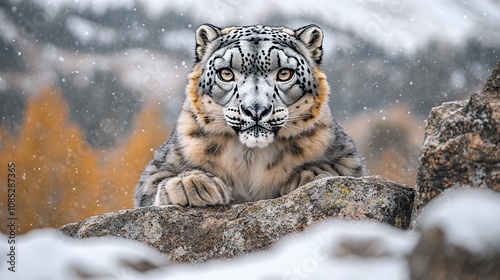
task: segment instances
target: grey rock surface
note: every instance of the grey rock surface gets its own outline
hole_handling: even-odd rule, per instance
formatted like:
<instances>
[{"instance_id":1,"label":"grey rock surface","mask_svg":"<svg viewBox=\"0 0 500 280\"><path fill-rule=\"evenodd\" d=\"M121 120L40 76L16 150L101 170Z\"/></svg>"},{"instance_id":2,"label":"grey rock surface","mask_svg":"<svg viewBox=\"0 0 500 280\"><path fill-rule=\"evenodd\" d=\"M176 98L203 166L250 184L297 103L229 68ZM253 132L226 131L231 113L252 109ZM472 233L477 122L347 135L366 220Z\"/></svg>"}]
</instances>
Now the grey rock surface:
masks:
<instances>
[{"instance_id":1,"label":"grey rock surface","mask_svg":"<svg viewBox=\"0 0 500 280\"><path fill-rule=\"evenodd\" d=\"M416 217L421 208L445 189L465 187L475 187L491 189L500 191L500 61L493 71L482 91L474 93L468 101L458 101L445 103L432 109L425 132L425 139L422 147L419 167L417 177L417 195L415 201L414 217Z\"/></svg>"},{"instance_id":2,"label":"grey rock surface","mask_svg":"<svg viewBox=\"0 0 500 280\"><path fill-rule=\"evenodd\" d=\"M410 225L412 207L414 200L414 189L377 177L352 178L348 177L330 177L310 183L285 196L279 198L220 207L186 208L171 206L158 207L154 206L130 210L124 210L91 217L80 222L66 225L58 230L75 238L88 238L106 236L115 236L140 241L149 245L168 255L173 262L195 262L218 258L230 258L249 252L267 249L279 239L287 234L300 231L325 218L334 217L356 220L373 220L403 229Z\"/></svg>"}]
</instances>

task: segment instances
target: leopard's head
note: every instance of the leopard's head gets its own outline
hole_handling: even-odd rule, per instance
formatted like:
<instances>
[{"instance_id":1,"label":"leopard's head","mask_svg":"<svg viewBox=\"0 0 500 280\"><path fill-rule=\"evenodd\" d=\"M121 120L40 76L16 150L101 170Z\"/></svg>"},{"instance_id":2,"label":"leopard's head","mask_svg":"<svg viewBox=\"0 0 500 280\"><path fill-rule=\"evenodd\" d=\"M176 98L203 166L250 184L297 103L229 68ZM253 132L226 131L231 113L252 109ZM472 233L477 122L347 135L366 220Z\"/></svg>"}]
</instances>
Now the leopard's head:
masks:
<instances>
[{"instance_id":1,"label":"leopard's head","mask_svg":"<svg viewBox=\"0 0 500 280\"><path fill-rule=\"evenodd\" d=\"M198 122L207 129L216 132L226 132L237 136L240 142L250 148L267 146L278 138L290 138L310 130L326 106L329 89L324 74L321 69L323 33L317 25L310 25L294 30L284 27L254 26L221 28L208 24L199 27L196 32L196 58L194 70L191 75L187 93Z\"/></svg>"}]
</instances>

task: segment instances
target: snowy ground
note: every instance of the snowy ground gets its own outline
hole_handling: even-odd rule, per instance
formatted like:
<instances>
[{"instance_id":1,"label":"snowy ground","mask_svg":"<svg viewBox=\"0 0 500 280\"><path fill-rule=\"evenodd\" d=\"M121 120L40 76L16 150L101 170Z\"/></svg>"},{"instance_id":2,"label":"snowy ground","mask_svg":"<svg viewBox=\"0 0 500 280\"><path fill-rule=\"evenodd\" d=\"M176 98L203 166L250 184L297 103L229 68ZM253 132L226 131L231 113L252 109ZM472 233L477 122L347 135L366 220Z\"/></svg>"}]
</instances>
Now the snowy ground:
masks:
<instances>
[{"instance_id":1,"label":"snowy ground","mask_svg":"<svg viewBox=\"0 0 500 280\"><path fill-rule=\"evenodd\" d=\"M222 261L212 261L207 263L190 265L168 265L166 258L149 248L137 243L118 239L73 240L58 234L52 229L36 230L16 238L16 272L7 271L8 264L4 253L0 268L0 279L78 279L92 276L96 279L286 279L410 279L405 256L412 251L419 236L419 232L401 231L389 226L365 221L347 221L332 219L315 226L305 232L289 236L267 251L248 255L234 260ZM448 191L425 208L420 222L423 229L439 225L444 231L446 240L451 243L462 246L473 252L486 252L491 249L500 250L500 193L484 190L462 190L460 191ZM7 250L6 236L2 236L2 253Z\"/></svg>"}]
</instances>

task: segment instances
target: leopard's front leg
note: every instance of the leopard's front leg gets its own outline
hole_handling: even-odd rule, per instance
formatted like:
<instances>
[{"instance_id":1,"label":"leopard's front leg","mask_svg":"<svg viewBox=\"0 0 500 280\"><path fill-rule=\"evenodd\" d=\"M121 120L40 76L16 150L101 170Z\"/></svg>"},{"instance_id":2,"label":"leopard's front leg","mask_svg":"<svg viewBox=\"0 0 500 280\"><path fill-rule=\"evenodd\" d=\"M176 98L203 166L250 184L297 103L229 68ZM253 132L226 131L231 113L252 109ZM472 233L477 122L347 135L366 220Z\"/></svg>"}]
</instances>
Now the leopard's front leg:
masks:
<instances>
[{"instance_id":1,"label":"leopard's front leg","mask_svg":"<svg viewBox=\"0 0 500 280\"><path fill-rule=\"evenodd\" d=\"M310 182L327 177L333 176L337 176L338 174L331 166L325 163L320 163L316 164L308 164L300 167L295 171L284 185L280 189L280 196L285 195L302 186Z\"/></svg>"},{"instance_id":2,"label":"leopard's front leg","mask_svg":"<svg viewBox=\"0 0 500 280\"><path fill-rule=\"evenodd\" d=\"M230 194L230 189L222 179L209 173L199 170L192 170L190 171L182 172L177 176L166 179L159 183L154 204L158 206L163 205L197 206L203 207L209 205L225 205L229 203L231 199Z\"/></svg>"}]
</instances>

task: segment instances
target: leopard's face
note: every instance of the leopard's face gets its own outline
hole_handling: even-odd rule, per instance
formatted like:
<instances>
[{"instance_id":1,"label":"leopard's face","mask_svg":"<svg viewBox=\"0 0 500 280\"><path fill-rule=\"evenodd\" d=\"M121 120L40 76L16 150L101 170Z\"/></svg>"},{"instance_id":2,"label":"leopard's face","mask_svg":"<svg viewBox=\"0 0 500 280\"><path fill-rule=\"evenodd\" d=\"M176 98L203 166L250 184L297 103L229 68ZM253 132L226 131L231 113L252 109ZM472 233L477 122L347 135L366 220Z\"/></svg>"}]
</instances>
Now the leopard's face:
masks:
<instances>
[{"instance_id":1,"label":"leopard's face","mask_svg":"<svg viewBox=\"0 0 500 280\"><path fill-rule=\"evenodd\" d=\"M197 65L199 65L197 83L197 97L199 113L208 115L214 120L213 125L221 124L222 118L228 128L234 131L240 142L250 148L267 146L280 136L288 136L306 129L307 125L296 123L302 120L314 118L311 111L315 105L315 98L318 94L318 80L314 73L320 64L322 33L317 26L309 26L295 31L285 28L259 26L237 27L222 29L209 25L204 25L197 30Z\"/></svg>"}]
</instances>

